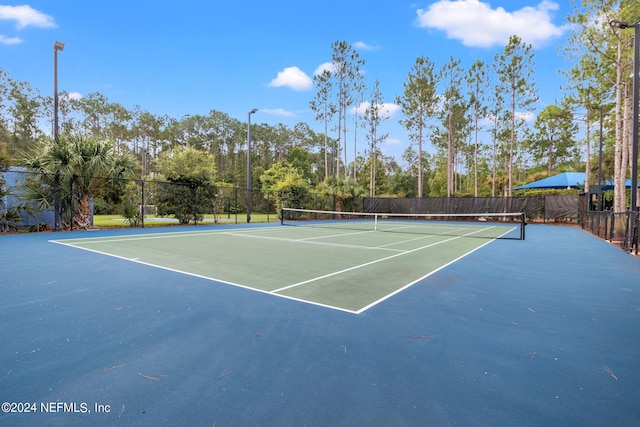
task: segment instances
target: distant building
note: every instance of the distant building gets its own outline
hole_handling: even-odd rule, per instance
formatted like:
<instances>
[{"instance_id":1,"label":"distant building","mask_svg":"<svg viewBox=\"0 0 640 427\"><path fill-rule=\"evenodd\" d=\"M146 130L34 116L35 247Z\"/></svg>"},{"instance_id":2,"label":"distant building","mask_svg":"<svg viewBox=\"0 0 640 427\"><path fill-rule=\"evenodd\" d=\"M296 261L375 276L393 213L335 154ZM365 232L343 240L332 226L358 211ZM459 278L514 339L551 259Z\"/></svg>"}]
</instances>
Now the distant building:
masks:
<instances>
[{"instance_id":1,"label":"distant building","mask_svg":"<svg viewBox=\"0 0 640 427\"><path fill-rule=\"evenodd\" d=\"M4 187L14 194L14 196L6 196L2 198L3 203L1 209L4 211L19 203L19 198L21 182L29 176L28 170L24 168L14 167L10 167L8 171L0 174L0 175L4 177ZM54 229L54 213L52 209L30 215L23 211L21 213L22 218L19 226L22 228L42 224L46 224L50 229Z\"/></svg>"}]
</instances>

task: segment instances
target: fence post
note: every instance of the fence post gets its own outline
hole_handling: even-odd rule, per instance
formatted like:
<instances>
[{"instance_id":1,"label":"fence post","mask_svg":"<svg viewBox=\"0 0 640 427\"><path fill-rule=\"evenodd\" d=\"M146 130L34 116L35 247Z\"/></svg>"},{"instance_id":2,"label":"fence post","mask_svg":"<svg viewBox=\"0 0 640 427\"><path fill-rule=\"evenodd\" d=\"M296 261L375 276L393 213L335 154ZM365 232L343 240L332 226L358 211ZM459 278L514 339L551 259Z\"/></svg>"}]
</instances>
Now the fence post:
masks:
<instances>
[{"instance_id":1,"label":"fence post","mask_svg":"<svg viewBox=\"0 0 640 427\"><path fill-rule=\"evenodd\" d=\"M144 225L145 219L146 210L145 195L145 181L144 178L141 182L141 192L142 202L141 223L141 227L144 228L145 224Z\"/></svg>"},{"instance_id":2,"label":"fence post","mask_svg":"<svg viewBox=\"0 0 640 427\"><path fill-rule=\"evenodd\" d=\"M637 255L638 247L638 211L633 210L629 210L628 214L627 229L628 230L625 237L625 249L629 252L633 252L634 250Z\"/></svg>"},{"instance_id":3,"label":"fence post","mask_svg":"<svg viewBox=\"0 0 640 427\"><path fill-rule=\"evenodd\" d=\"M197 225L197 218L198 204L198 200L197 193L198 185L193 185L192 187L193 191L194 203L194 225Z\"/></svg>"},{"instance_id":4,"label":"fence post","mask_svg":"<svg viewBox=\"0 0 640 427\"><path fill-rule=\"evenodd\" d=\"M634 217L633 222L634 226L633 227L633 239L631 243L631 244L635 254L638 255L638 223L639 211L636 210L632 212Z\"/></svg>"},{"instance_id":5,"label":"fence post","mask_svg":"<svg viewBox=\"0 0 640 427\"><path fill-rule=\"evenodd\" d=\"M73 175L70 184L69 204L70 220L70 231L73 231L73 220L74 216L73 211L73 183L75 179L75 175Z\"/></svg>"}]
</instances>

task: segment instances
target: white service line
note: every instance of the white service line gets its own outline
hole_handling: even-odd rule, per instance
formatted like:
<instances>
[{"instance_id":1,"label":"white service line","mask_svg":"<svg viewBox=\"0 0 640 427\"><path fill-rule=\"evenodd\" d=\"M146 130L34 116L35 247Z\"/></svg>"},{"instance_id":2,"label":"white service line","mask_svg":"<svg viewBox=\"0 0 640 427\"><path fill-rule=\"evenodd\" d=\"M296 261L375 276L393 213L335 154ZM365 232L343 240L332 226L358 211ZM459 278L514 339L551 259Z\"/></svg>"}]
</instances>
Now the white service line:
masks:
<instances>
[{"instance_id":1,"label":"white service line","mask_svg":"<svg viewBox=\"0 0 640 427\"><path fill-rule=\"evenodd\" d=\"M271 291L271 293L277 293L292 288L300 286L305 284L341 274L357 269L371 265L397 257L418 251L467 236L483 231L493 228L493 226L485 229L479 230L460 236L456 236L445 240L402 252L382 258L348 268L321 276L296 283Z\"/></svg>"},{"instance_id":2,"label":"white service line","mask_svg":"<svg viewBox=\"0 0 640 427\"><path fill-rule=\"evenodd\" d=\"M206 235L224 234L228 233L227 229L222 230L201 230L177 232L161 232L157 234L152 233L148 234L136 234L116 236L110 238L102 237L73 238L69 239L50 240L48 242L64 244L68 242L72 242L71 244L77 244L108 243L124 241L150 240L180 237L196 237ZM236 230L235 233L239 233L261 231L269 231L280 230L281 226L268 226L270 227L253 228L249 228L241 230Z\"/></svg>"},{"instance_id":3,"label":"white service line","mask_svg":"<svg viewBox=\"0 0 640 427\"><path fill-rule=\"evenodd\" d=\"M397 252L406 252L406 250L387 248L379 246L367 246L324 242L312 241L308 239L292 239L275 237L254 235L246 234L224 233L224 234L233 236L249 238L262 239L282 241L293 243L299 243L317 245L337 247L351 248L369 250L381 250ZM358 233L350 233L353 234L360 234Z\"/></svg>"}]
</instances>

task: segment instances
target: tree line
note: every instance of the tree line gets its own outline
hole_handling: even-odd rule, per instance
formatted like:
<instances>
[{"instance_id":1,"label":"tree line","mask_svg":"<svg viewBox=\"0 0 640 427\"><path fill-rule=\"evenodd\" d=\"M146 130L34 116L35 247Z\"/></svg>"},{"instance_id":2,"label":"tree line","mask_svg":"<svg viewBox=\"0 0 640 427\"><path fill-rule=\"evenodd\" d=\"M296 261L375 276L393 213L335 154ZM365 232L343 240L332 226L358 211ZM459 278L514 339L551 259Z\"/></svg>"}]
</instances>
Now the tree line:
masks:
<instances>
[{"instance_id":1,"label":"tree line","mask_svg":"<svg viewBox=\"0 0 640 427\"><path fill-rule=\"evenodd\" d=\"M640 12L633 1L583 0L567 19L575 27L564 52L575 64L568 70L559 70L567 83L557 90L561 98L537 113L539 102L535 76L535 50L518 36L511 36L503 51L495 55L491 63L476 61L466 68L456 57L438 66L427 56L418 57L408 73L401 92L386 100L376 79L368 87L364 72L365 62L347 41L335 41L331 46L331 60L322 72L313 77L315 93L309 103L323 132L315 132L308 122L289 126L252 123L252 188L280 188L285 180L314 189L354 194L403 197L510 196L518 184L563 171L587 171L586 191L593 187L597 176L615 181L614 209L621 212L627 207L624 180L629 176L632 108L631 87L633 31L612 27L611 21L637 22ZM97 92L78 98L62 91L59 96L60 135L81 135L110 145L115 154L129 156L137 161L136 175L141 178L156 175L166 153L194 150L208 155L213 163L210 181L242 186L247 182L247 124L220 111L176 117L153 114L137 105L129 109ZM0 68L0 139L12 164L24 164L50 142L53 101L26 82L15 79ZM380 129L389 118L388 105L396 106L402 113L399 121L411 142L399 159L384 154L380 147L389 136ZM598 171L596 144L603 136L602 169ZM603 125L602 134L596 124L601 114ZM354 149L349 163L347 149Z\"/></svg>"}]
</instances>

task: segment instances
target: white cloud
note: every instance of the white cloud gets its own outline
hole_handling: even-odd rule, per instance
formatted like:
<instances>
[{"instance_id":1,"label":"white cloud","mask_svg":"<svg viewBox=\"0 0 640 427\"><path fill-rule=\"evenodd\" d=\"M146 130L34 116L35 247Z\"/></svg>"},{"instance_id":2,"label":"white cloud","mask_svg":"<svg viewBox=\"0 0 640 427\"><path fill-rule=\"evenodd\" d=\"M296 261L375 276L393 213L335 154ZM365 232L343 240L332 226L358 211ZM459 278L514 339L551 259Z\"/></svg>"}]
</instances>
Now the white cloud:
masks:
<instances>
[{"instance_id":1,"label":"white cloud","mask_svg":"<svg viewBox=\"0 0 640 427\"><path fill-rule=\"evenodd\" d=\"M270 87L288 87L296 91L302 91L311 89L313 86L313 80L297 67L293 67L288 67L278 73L276 78L272 80L269 84Z\"/></svg>"},{"instance_id":2,"label":"white cloud","mask_svg":"<svg viewBox=\"0 0 640 427\"><path fill-rule=\"evenodd\" d=\"M527 6L510 13L500 6L492 10L489 4L478 0L439 0L426 9L418 9L418 26L425 28L431 28L445 31L449 38L460 40L464 45L474 47L490 47L496 45L505 45L511 35L518 35L522 40L535 46L539 46L553 38L561 36L568 28L554 25L551 21L551 13L559 8L558 4L548 0L544 0L535 7Z\"/></svg>"},{"instance_id":3,"label":"white cloud","mask_svg":"<svg viewBox=\"0 0 640 427\"><path fill-rule=\"evenodd\" d=\"M276 116L285 117L293 117L296 115L292 112L280 108L276 109L261 109L260 112Z\"/></svg>"},{"instance_id":4,"label":"white cloud","mask_svg":"<svg viewBox=\"0 0 640 427\"><path fill-rule=\"evenodd\" d=\"M28 5L16 6L12 6L0 5L0 20L9 20L16 21L16 28L21 29L30 26L45 28L50 28L56 26L52 17L32 8Z\"/></svg>"},{"instance_id":5,"label":"white cloud","mask_svg":"<svg viewBox=\"0 0 640 427\"><path fill-rule=\"evenodd\" d=\"M314 72L314 76L316 76L321 75L324 71L328 71L331 73L336 73L338 69L337 68L335 64L331 62L326 62L319 65ZM361 75L362 74L366 74L364 70L360 70Z\"/></svg>"},{"instance_id":6,"label":"white cloud","mask_svg":"<svg viewBox=\"0 0 640 427\"><path fill-rule=\"evenodd\" d=\"M23 40L17 37L7 37L3 35L0 35L0 44L10 45L22 43Z\"/></svg>"},{"instance_id":7,"label":"white cloud","mask_svg":"<svg viewBox=\"0 0 640 427\"><path fill-rule=\"evenodd\" d=\"M375 50L379 48L376 46L368 45L368 44L364 42L359 41L355 43L354 44L354 48L358 50Z\"/></svg>"},{"instance_id":8,"label":"white cloud","mask_svg":"<svg viewBox=\"0 0 640 427\"><path fill-rule=\"evenodd\" d=\"M317 67L315 71L314 70L314 75L320 75L325 71L333 72L335 71L335 67L333 63L329 62L325 62Z\"/></svg>"},{"instance_id":9,"label":"white cloud","mask_svg":"<svg viewBox=\"0 0 640 427\"><path fill-rule=\"evenodd\" d=\"M536 120L536 115L532 112L515 112L515 117L520 120L522 120L528 123L532 123ZM480 123L484 126L491 127L495 125L496 116L492 115L487 115Z\"/></svg>"},{"instance_id":10,"label":"white cloud","mask_svg":"<svg viewBox=\"0 0 640 427\"><path fill-rule=\"evenodd\" d=\"M352 114L357 114L361 115L365 113L366 109L368 108L370 104L368 101L364 101L354 107L350 109L349 113Z\"/></svg>"},{"instance_id":11,"label":"white cloud","mask_svg":"<svg viewBox=\"0 0 640 427\"><path fill-rule=\"evenodd\" d=\"M516 118L524 121L530 123L534 122L536 117L534 113L530 112L516 112L515 115Z\"/></svg>"},{"instance_id":12,"label":"white cloud","mask_svg":"<svg viewBox=\"0 0 640 427\"><path fill-rule=\"evenodd\" d=\"M391 118L394 114L400 110L400 108L398 105L391 103L384 103L377 106L377 107L380 112L381 116L385 119ZM364 101L359 104L351 109L350 112L352 114L356 114L363 115L370 106L370 102Z\"/></svg>"},{"instance_id":13,"label":"white cloud","mask_svg":"<svg viewBox=\"0 0 640 427\"><path fill-rule=\"evenodd\" d=\"M82 94L81 94L78 92L71 92L67 94L67 99L72 100L79 100L83 98Z\"/></svg>"},{"instance_id":14,"label":"white cloud","mask_svg":"<svg viewBox=\"0 0 640 427\"><path fill-rule=\"evenodd\" d=\"M382 108L384 112L389 116L387 117L392 117L397 112L401 109L398 105L391 103L384 103Z\"/></svg>"}]
</instances>

